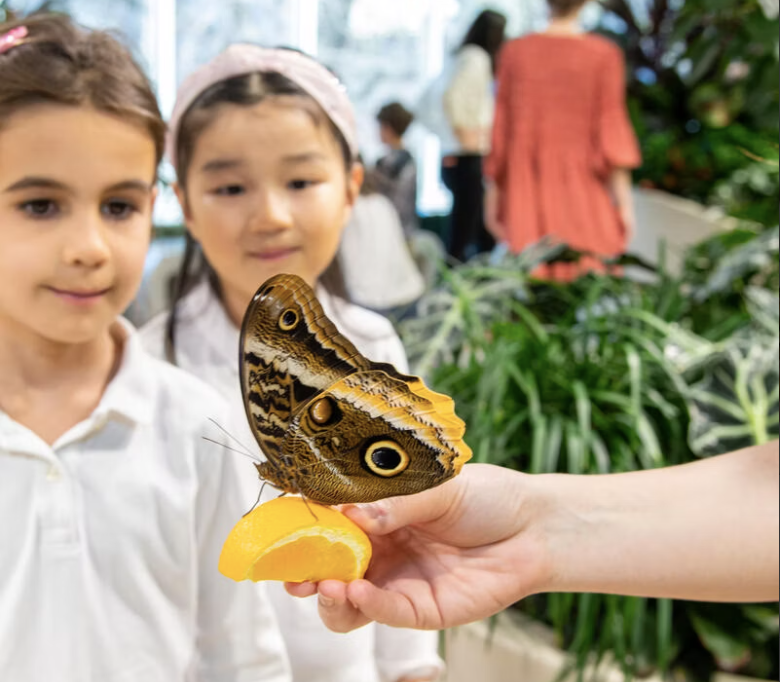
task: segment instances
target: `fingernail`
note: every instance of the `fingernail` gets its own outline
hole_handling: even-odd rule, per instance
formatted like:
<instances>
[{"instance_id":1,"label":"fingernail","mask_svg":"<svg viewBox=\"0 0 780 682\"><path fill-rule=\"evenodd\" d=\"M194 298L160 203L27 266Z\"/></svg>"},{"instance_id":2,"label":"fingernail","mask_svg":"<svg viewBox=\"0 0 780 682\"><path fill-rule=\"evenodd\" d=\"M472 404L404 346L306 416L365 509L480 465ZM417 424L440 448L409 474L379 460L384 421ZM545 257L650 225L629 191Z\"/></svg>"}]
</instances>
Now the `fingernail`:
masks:
<instances>
[{"instance_id":1,"label":"fingernail","mask_svg":"<svg viewBox=\"0 0 780 682\"><path fill-rule=\"evenodd\" d=\"M335 604L335 600L329 597L324 596L319 594L318 600L321 607L326 608L332 608Z\"/></svg>"}]
</instances>

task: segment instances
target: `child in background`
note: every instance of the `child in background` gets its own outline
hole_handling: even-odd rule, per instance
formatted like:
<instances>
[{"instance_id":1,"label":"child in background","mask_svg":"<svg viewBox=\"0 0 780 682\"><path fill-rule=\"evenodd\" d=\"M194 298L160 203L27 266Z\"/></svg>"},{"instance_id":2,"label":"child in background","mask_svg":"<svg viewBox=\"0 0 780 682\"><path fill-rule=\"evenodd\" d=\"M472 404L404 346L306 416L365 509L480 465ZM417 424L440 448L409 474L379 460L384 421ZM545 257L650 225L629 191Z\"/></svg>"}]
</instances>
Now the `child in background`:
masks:
<instances>
[{"instance_id":1,"label":"child in background","mask_svg":"<svg viewBox=\"0 0 780 682\"><path fill-rule=\"evenodd\" d=\"M381 141L389 148L390 152L378 160L375 169L378 189L390 199L399 214L407 238L411 237L419 227L416 209L417 191L417 177L415 161L409 151L404 148L403 137L414 119L414 115L399 103L394 102L384 106L377 114Z\"/></svg>"},{"instance_id":2,"label":"child in background","mask_svg":"<svg viewBox=\"0 0 780 682\"><path fill-rule=\"evenodd\" d=\"M235 585L216 571L221 545L241 511L234 464L204 439L209 417L228 425L229 413L221 397L198 380L147 355L131 325L118 318L138 290L151 233L157 165L162 154L165 127L149 84L126 49L106 33L81 31L65 17L46 14L0 27L0 677L11 682L151 682L289 680L289 669L272 611L258 590Z\"/></svg>"},{"instance_id":3,"label":"child in background","mask_svg":"<svg viewBox=\"0 0 780 682\"><path fill-rule=\"evenodd\" d=\"M356 161L358 149L353 111L342 84L319 63L296 51L235 44L187 79L181 87L169 127L168 152L178 174L177 192L188 228L187 245L173 309L150 322L144 330L147 347L208 381L232 402L235 414L244 414L238 369L239 329L246 309L260 284L277 273L297 274L314 287L328 317L369 359L394 363L403 372L407 364L401 343L387 320L338 297L344 288L334 260L339 241L363 179L363 167ZM330 633L318 618L316 601L294 601L279 583L269 585L297 682L419 682L436 679L441 669L436 634L376 626L347 636ZM253 464L247 460L243 472L247 510L255 501L260 484ZM254 442L247 423L236 435L246 446Z\"/></svg>"}]
</instances>

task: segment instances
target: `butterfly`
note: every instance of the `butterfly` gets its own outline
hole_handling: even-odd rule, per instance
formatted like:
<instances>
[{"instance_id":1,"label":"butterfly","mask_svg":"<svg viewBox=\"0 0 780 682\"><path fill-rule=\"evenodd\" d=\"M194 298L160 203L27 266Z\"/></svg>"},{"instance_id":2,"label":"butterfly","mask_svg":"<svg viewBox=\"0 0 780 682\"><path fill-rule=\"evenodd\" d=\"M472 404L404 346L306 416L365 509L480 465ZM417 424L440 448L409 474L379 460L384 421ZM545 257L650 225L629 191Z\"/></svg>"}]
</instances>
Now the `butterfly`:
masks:
<instances>
[{"instance_id":1,"label":"butterfly","mask_svg":"<svg viewBox=\"0 0 780 682\"><path fill-rule=\"evenodd\" d=\"M261 478L280 490L328 505L369 502L387 497L417 493L440 484L458 474L472 452L463 440L466 424L455 414L453 399L428 389L420 378L403 374L389 364L373 362L363 356L326 316L312 289L300 277L282 274L270 278L258 290L246 312L241 329L239 367L243 401L251 429L267 460L255 465Z\"/></svg>"}]
</instances>

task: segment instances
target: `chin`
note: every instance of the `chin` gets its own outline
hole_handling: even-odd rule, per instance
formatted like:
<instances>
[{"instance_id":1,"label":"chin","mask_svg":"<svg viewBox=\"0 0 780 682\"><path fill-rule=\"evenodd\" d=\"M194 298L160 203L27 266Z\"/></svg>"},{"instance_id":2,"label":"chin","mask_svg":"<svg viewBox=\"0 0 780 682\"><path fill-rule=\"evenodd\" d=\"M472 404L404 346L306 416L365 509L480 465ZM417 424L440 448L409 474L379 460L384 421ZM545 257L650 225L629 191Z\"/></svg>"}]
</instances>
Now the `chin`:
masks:
<instances>
[{"instance_id":1,"label":"chin","mask_svg":"<svg viewBox=\"0 0 780 682\"><path fill-rule=\"evenodd\" d=\"M87 344L96 341L109 334L109 331L116 320L116 317L109 320L80 320L75 322L69 322L42 330L45 337L49 338L52 342L64 345L78 345Z\"/></svg>"}]
</instances>

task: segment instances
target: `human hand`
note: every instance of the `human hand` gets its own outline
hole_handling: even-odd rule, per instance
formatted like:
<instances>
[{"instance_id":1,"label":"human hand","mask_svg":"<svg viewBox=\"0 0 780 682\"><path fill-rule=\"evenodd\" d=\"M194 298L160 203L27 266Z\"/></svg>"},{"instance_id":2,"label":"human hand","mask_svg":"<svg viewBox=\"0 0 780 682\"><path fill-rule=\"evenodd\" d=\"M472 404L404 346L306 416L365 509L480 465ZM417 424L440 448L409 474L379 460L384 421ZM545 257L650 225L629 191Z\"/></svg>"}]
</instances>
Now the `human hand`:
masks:
<instances>
[{"instance_id":1,"label":"human hand","mask_svg":"<svg viewBox=\"0 0 780 682\"><path fill-rule=\"evenodd\" d=\"M337 632L347 632L374 621L392 626L422 629L441 629L480 619L499 611L536 590L546 572L545 548L532 520L535 512L525 493L532 484L531 477L496 466L473 464L465 466L460 475L437 488L415 495L388 499L373 504L345 507L343 511L369 534L375 552L365 578L348 584L325 580L318 584L287 584L287 591L294 596L304 597L319 593L319 614L328 627Z\"/></svg>"},{"instance_id":2,"label":"human hand","mask_svg":"<svg viewBox=\"0 0 780 682\"><path fill-rule=\"evenodd\" d=\"M499 243L505 241L506 233L504 227L499 219L500 203L500 196L499 191L495 183L491 182L486 185L484 200L484 221L486 229L495 239Z\"/></svg>"},{"instance_id":3,"label":"human hand","mask_svg":"<svg viewBox=\"0 0 780 682\"><path fill-rule=\"evenodd\" d=\"M636 230L634 210L632 206L621 206L618 210L624 232L626 245L629 245L632 241L635 235Z\"/></svg>"}]
</instances>

